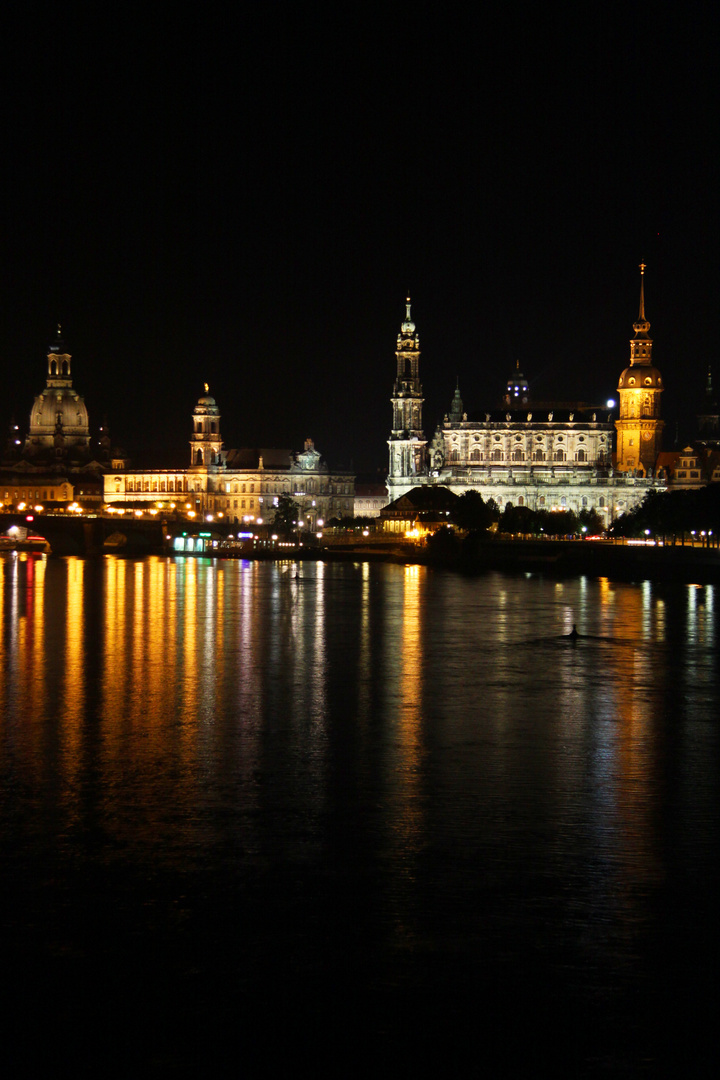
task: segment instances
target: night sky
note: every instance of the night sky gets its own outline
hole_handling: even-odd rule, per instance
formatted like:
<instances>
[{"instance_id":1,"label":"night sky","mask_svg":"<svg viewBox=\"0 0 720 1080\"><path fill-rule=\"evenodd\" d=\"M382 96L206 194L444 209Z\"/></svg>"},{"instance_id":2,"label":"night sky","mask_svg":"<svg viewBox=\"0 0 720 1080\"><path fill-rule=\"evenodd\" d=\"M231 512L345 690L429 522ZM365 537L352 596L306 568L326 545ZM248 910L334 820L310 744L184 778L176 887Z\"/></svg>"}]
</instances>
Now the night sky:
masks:
<instances>
[{"instance_id":1,"label":"night sky","mask_svg":"<svg viewBox=\"0 0 720 1080\"><path fill-rule=\"evenodd\" d=\"M46 344L61 321L77 390L85 396L93 429L107 416L112 436L139 466L187 464L191 412L206 380L220 405L225 446L301 446L309 435L333 466L369 470L386 466L396 338L409 289L421 343L427 436L449 406L457 377L470 415L494 405L518 359L535 399L602 401L615 392L637 313L640 260L647 262L646 297L656 363L665 378L666 448L680 420L682 435L702 396L709 362L718 373L718 9L700 2L681 10L651 5L484 4L462 15L459 5L436 5L423 15L415 4L237 4L192 5L31 5L4 19L0 346L3 429L13 415L25 430L33 397L44 385Z\"/></svg>"}]
</instances>

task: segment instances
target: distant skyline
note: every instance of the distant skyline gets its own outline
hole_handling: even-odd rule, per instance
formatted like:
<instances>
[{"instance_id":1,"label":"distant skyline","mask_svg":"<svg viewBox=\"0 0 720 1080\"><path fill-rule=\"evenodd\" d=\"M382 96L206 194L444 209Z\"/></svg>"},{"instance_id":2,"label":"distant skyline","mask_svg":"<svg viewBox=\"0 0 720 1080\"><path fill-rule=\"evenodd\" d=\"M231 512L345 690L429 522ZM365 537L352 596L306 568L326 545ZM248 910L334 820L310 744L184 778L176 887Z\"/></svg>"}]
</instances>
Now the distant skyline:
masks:
<instances>
[{"instance_id":1,"label":"distant skyline","mask_svg":"<svg viewBox=\"0 0 720 1080\"><path fill-rule=\"evenodd\" d=\"M73 377L96 430L106 414L112 435L140 465L185 463L193 405L207 382L221 409L225 446L276 445L299 449L309 436L333 466L369 470L386 465L395 341L409 290L420 337L425 429L429 436L449 406L457 377L469 413L495 403L518 359L535 398L607 400L626 364L639 295L639 261L647 262L646 299L656 362L665 379L666 447L672 444L676 419L687 427L702 396L709 362L720 381L716 339L718 281L717 18L709 4L665 13L637 3L612 16L606 6L485 6L473 12L425 13L402 5L293 8L243 6L185 11L160 5L144 15L72 5L51 12L32 4L8 17L3 128L5 150L0 335L3 426L13 414L22 428L45 377L45 348L58 321L73 359Z\"/></svg>"}]
</instances>

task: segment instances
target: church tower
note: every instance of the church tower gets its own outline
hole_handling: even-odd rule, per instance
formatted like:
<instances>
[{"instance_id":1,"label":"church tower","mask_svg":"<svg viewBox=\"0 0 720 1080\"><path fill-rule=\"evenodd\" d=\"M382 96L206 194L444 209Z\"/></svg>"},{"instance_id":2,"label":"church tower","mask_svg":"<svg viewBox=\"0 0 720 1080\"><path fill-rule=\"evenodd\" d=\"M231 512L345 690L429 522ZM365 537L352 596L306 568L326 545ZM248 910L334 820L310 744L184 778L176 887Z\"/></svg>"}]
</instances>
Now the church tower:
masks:
<instances>
[{"instance_id":1,"label":"church tower","mask_svg":"<svg viewBox=\"0 0 720 1080\"><path fill-rule=\"evenodd\" d=\"M426 442L422 428L422 409L423 403L422 388L419 378L419 339L411 314L411 302L409 296L406 301L406 312L397 341L396 358L397 366L392 398L392 431L389 441L389 463L388 486L391 501L421 482L420 477L425 475L425 450Z\"/></svg>"},{"instance_id":2,"label":"church tower","mask_svg":"<svg viewBox=\"0 0 720 1080\"><path fill-rule=\"evenodd\" d=\"M209 388L206 382L204 386L205 394L199 398L193 414L193 433L190 441L191 455L191 468L223 465L222 442L220 434L220 414L219 409L214 398L209 395Z\"/></svg>"},{"instance_id":3,"label":"church tower","mask_svg":"<svg viewBox=\"0 0 720 1080\"><path fill-rule=\"evenodd\" d=\"M661 443L661 436L664 425L660 418L660 396L663 390L662 376L652 364L652 342L648 333L650 325L645 316L644 289L644 271L646 267L644 263L640 265L641 275L639 319L633 324L635 335L630 344L631 351L630 364L621 374L618 386L619 398L619 418L616 422L617 436L617 468L619 472L635 472L639 475L648 475L649 470L654 469Z\"/></svg>"}]
</instances>

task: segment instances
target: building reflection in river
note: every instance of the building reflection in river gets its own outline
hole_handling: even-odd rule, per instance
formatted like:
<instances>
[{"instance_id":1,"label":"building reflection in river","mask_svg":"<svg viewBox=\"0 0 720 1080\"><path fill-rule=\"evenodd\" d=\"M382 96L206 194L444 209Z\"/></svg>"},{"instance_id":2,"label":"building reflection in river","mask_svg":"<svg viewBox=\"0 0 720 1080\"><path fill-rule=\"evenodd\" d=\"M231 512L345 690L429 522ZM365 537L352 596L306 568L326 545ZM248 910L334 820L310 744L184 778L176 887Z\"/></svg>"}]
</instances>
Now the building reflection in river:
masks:
<instances>
[{"instance_id":1,"label":"building reflection in river","mask_svg":"<svg viewBox=\"0 0 720 1080\"><path fill-rule=\"evenodd\" d=\"M491 1038L490 1018L524 994L549 1032L583 1001L599 1023L584 1035L588 1055L599 1030L623 1030L625 1065L657 1055L667 1029L659 972L665 964L700 1018L704 1003L688 989L684 957L691 957L701 986L715 939L713 882L717 882L720 688L715 589L491 574L473 579L413 566L107 558L80 560L11 555L3 559L0 577L0 825L7 880L20 898L5 918L29 935L52 926L58 889L79 910L91 894L96 919L120 935L112 962L121 969L136 940L151 944L143 911L185 912L161 922L167 965L178 955L178 987L202 970L216 1012L257 1000L274 1000L289 986L296 999L348 995L358 986L396 1020L391 1039L413 1028L407 1000L425 1017L472 1015L480 1037ZM49 948L68 956L93 954L82 920ZM117 931L112 897L120 890L127 927ZM640 1000L646 1023L632 1029ZM301 980L314 971L312 994ZM583 637L565 637L574 622Z\"/></svg>"}]
</instances>

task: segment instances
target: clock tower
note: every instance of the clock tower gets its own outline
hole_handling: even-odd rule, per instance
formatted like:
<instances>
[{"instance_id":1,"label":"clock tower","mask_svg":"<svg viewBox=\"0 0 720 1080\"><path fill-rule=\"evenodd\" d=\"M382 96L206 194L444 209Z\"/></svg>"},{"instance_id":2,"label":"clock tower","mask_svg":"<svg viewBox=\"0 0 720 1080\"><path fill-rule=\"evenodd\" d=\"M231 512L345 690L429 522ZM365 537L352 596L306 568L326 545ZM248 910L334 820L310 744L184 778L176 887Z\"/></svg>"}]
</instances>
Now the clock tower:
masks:
<instances>
[{"instance_id":1,"label":"clock tower","mask_svg":"<svg viewBox=\"0 0 720 1080\"><path fill-rule=\"evenodd\" d=\"M618 386L619 398L619 418L616 422L617 436L617 471L622 472L632 472L643 477L654 468L660 448L662 432L664 425L660 417L660 396L664 389L661 374L652 364L652 342L648 333L650 325L645 316L644 291L644 271L646 267L644 263L640 265L641 275L639 319L633 324L635 334L630 343L631 352L630 364L621 374Z\"/></svg>"},{"instance_id":2,"label":"clock tower","mask_svg":"<svg viewBox=\"0 0 720 1080\"><path fill-rule=\"evenodd\" d=\"M396 374L391 401L393 418L391 436L389 440L389 462L388 487L391 500L423 482L420 478L425 475L425 452L426 442L422 428L422 409L423 403L422 388L419 378L419 338L411 314L411 301L409 296L406 301L406 313L397 339L396 358Z\"/></svg>"}]
</instances>

